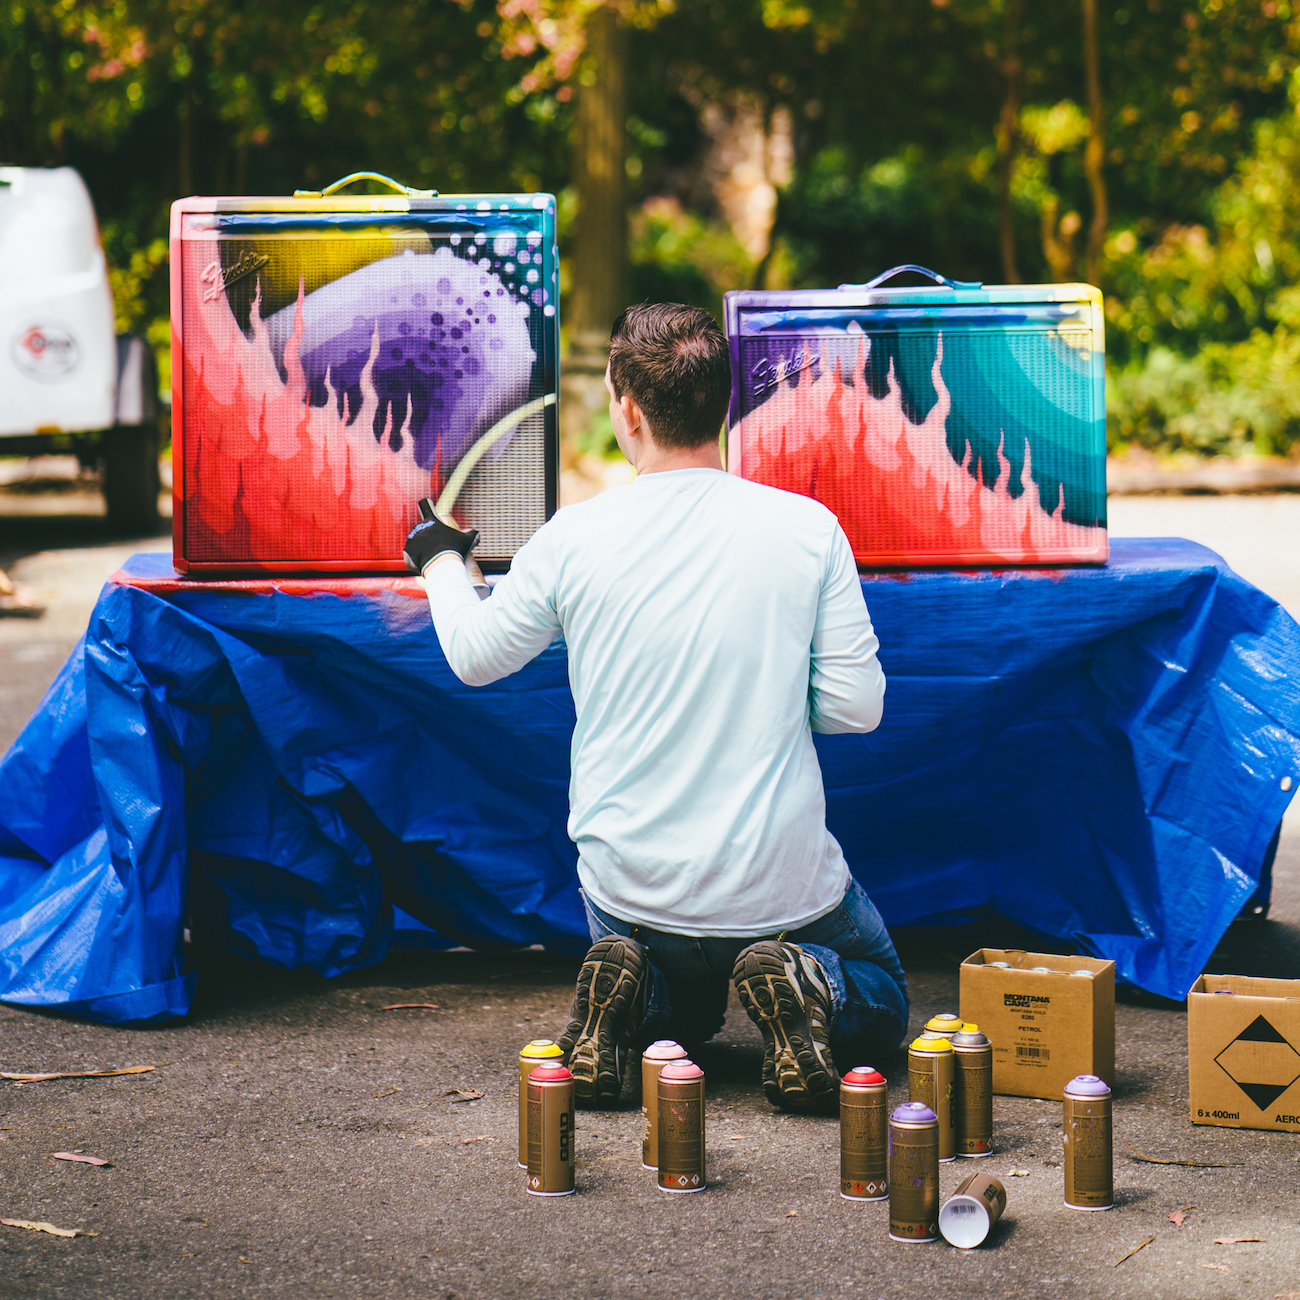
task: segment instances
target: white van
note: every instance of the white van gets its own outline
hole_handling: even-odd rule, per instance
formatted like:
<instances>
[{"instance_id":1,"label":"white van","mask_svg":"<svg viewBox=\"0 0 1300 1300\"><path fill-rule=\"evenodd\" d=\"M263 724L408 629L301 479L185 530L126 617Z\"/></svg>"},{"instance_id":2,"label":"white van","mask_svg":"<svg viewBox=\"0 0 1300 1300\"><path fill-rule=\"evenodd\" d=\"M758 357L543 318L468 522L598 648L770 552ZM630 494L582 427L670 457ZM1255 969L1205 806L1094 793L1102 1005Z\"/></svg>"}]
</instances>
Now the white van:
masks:
<instances>
[{"instance_id":1,"label":"white van","mask_svg":"<svg viewBox=\"0 0 1300 1300\"><path fill-rule=\"evenodd\" d=\"M84 465L100 465L109 519L124 529L146 529L157 522L159 444L156 367L151 348L142 337L115 334L112 296L90 196L79 174L71 168L0 167L0 456L73 452Z\"/></svg>"}]
</instances>

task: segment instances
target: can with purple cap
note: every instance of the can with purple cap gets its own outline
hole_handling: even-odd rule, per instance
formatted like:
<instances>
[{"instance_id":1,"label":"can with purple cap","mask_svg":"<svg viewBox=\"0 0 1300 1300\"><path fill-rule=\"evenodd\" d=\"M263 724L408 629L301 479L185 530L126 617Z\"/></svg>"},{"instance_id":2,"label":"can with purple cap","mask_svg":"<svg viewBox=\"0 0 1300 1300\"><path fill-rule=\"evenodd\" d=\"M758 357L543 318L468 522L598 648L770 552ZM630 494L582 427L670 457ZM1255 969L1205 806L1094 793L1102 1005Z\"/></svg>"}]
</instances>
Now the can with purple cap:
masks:
<instances>
[{"instance_id":1,"label":"can with purple cap","mask_svg":"<svg viewBox=\"0 0 1300 1300\"><path fill-rule=\"evenodd\" d=\"M939 1239L938 1214L939 1210L938 1121L934 1111L921 1102L908 1102L896 1108L889 1119L889 1234L892 1239L903 1242L931 1242Z\"/></svg>"},{"instance_id":2,"label":"can with purple cap","mask_svg":"<svg viewBox=\"0 0 1300 1300\"><path fill-rule=\"evenodd\" d=\"M1064 1152L1064 1201L1067 1207L1086 1210L1104 1210L1114 1207L1111 1088L1099 1077L1091 1074L1077 1076L1065 1085L1062 1132Z\"/></svg>"}]
</instances>

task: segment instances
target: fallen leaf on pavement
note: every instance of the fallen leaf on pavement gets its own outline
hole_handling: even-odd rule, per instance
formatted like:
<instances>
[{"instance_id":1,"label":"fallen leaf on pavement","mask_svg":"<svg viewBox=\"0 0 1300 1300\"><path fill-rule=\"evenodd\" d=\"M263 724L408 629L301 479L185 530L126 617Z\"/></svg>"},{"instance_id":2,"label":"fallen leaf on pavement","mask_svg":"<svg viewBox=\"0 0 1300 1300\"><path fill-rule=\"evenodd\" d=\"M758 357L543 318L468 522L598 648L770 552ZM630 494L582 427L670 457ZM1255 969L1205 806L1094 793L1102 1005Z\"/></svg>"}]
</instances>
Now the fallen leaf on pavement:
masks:
<instances>
[{"instance_id":1,"label":"fallen leaf on pavement","mask_svg":"<svg viewBox=\"0 0 1300 1300\"><path fill-rule=\"evenodd\" d=\"M31 1083L58 1079L111 1077L116 1076L138 1074L155 1070L157 1065L143 1065L110 1070L42 1073L31 1074L21 1073L0 1073L0 1078L22 1083Z\"/></svg>"},{"instance_id":2,"label":"fallen leaf on pavement","mask_svg":"<svg viewBox=\"0 0 1300 1300\"><path fill-rule=\"evenodd\" d=\"M1194 1205L1188 1205L1172 1212L1168 1216L1169 1221L1178 1227L1181 1227L1190 1211L1196 1208Z\"/></svg>"},{"instance_id":3,"label":"fallen leaf on pavement","mask_svg":"<svg viewBox=\"0 0 1300 1300\"><path fill-rule=\"evenodd\" d=\"M789 1211L785 1217L798 1217L800 1213L796 1210Z\"/></svg>"},{"instance_id":4,"label":"fallen leaf on pavement","mask_svg":"<svg viewBox=\"0 0 1300 1300\"><path fill-rule=\"evenodd\" d=\"M1146 1247L1157 1239L1154 1235L1149 1237L1130 1250L1117 1261L1114 1266L1117 1267Z\"/></svg>"},{"instance_id":5,"label":"fallen leaf on pavement","mask_svg":"<svg viewBox=\"0 0 1300 1300\"><path fill-rule=\"evenodd\" d=\"M1212 1162L1178 1159L1167 1159L1155 1157L1145 1154L1126 1143L1121 1143L1134 1158L1140 1161L1154 1164L1204 1168L1219 1168L1236 1166L1245 1162Z\"/></svg>"},{"instance_id":6,"label":"fallen leaf on pavement","mask_svg":"<svg viewBox=\"0 0 1300 1300\"><path fill-rule=\"evenodd\" d=\"M0 1224L31 1230L45 1232L59 1237L70 1238L79 1236L96 1237L98 1233L91 1233L76 1229L63 1229L46 1222L27 1221L18 1219L0 1218Z\"/></svg>"},{"instance_id":7,"label":"fallen leaf on pavement","mask_svg":"<svg viewBox=\"0 0 1300 1300\"><path fill-rule=\"evenodd\" d=\"M79 1153L60 1152L58 1153L49 1153L53 1159L89 1164L95 1166L108 1167L112 1163L100 1158Z\"/></svg>"},{"instance_id":8,"label":"fallen leaf on pavement","mask_svg":"<svg viewBox=\"0 0 1300 1300\"><path fill-rule=\"evenodd\" d=\"M1247 1243L1263 1243L1267 1240L1256 1236L1237 1236L1235 1237L1229 1237L1215 1238L1213 1243L1223 1245L1229 1245Z\"/></svg>"},{"instance_id":9,"label":"fallen leaf on pavement","mask_svg":"<svg viewBox=\"0 0 1300 1300\"><path fill-rule=\"evenodd\" d=\"M491 1141L495 1140L494 1136L486 1135L481 1136L467 1137L461 1139L462 1144L468 1144Z\"/></svg>"},{"instance_id":10,"label":"fallen leaf on pavement","mask_svg":"<svg viewBox=\"0 0 1300 1300\"><path fill-rule=\"evenodd\" d=\"M399 1090L395 1086L383 1093L374 1095L374 1099L380 1099L394 1094Z\"/></svg>"},{"instance_id":11,"label":"fallen leaf on pavement","mask_svg":"<svg viewBox=\"0 0 1300 1300\"><path fill-rule=\"evenodd\" d=\"M445 1092L444 1096L453 1098L452 1104L456 1104L481 1099L484 1095L483 1091L473 1090L451 1089Z\"/></svg>"},{"instance_id":12,"label":"fallen leaf on pavement","mask_svg":"<svg viewBox=\"0 0 1300 1300\"><path fill-rule=\"evenodd\" d=\"M1197 1268L1220 1271L1225 1273L1230 1271L1227 1266L1210 1263L1201 1263L1197 1265Z\"/></svg>"},{"instance_id":13,"label":"fallen leaf on pavement","mask_svg":"<svg viewBox=\"0 0 1300 1300\"><path fill-rule=\"evenodd\" d=\"M1009 1171L1008 1176L1013 1177L1025 1177L1029 1176L1029 1170L1013 1169Z\"/></svg>"},{"instance_id":14,"label":"fallen leaf on pavement","mask_svg":"<svg viewBox=\"0 0 1300 1300\"><path fill-rule=\"evenodd\" d=\"M1274 1300L1300 1300L1300 1292L1291 1292L1289 1293L1275 1293Z\"/></svg>"},{"instance_id":15,"label":"fallen leaf on pavement","mask_svg":"<svg viewBox=\"0 0 1300 1300\"><path fill-rule=\"evenodd\" d=\"M425 1003L410 1003L408 1004L393 1004L381 1007L380 1011L388 1011L402 1009L440 1009L439 1004Z\"/></svg>"},{"instance_id":16,"label":"fallen leaf on pavement","mask_svg":"<svg viewBox=\"0 0 1300 1300\"><path fill-rule=\"evenodd\" d=\"M733 1141L740 1141L744 1140L743 1135L730 1135L728 1140Z\"/></svg>"}]
</instances>

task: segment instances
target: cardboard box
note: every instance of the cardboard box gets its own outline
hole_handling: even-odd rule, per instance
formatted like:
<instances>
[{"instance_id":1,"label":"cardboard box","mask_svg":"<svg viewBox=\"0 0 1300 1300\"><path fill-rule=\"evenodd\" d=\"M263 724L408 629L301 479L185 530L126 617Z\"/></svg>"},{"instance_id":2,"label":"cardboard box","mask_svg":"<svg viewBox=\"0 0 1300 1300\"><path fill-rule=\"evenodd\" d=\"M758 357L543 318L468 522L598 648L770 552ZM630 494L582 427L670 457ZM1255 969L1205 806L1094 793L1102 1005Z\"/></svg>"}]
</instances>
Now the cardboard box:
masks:
<instances>
[{"instance_id":1,"label":"cardboard box","mask_svg":"<svg viewBox=\"0 0 1300 1300\"><path fill-rule=\"evenodd\" d=\"M1188 998L1189 1106L1192 1123L1233 1127L1300 1132L1300 979L1274 979L1224 975L1203 975L1193 986Z\"/></svg>"},{"instance_id":2,"label":"cardboard box","mask_svg":"<svg viewBox=\"0 0 1300 1300\"><path fill-rule=\"evenodd\" d=\"M1066 1082L1078 1075L1092 1072L1114 1086L1114 962L1091 958L983 948L970 955L960 967L960 1009L964 1021L976 1023L993 1044L993 1091L998 1094L1059 1100ZM1010 969L993 966L998 960L1009 963Z\"/></svg>"}]
</instances>

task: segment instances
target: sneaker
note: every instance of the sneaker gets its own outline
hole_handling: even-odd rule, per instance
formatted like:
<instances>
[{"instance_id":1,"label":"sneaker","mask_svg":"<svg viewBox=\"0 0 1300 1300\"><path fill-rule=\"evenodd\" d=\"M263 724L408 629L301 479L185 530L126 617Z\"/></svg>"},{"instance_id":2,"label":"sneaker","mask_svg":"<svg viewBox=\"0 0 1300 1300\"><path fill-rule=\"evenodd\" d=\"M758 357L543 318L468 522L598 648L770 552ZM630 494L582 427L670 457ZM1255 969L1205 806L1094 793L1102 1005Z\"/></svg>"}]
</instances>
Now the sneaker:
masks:
<instances>
[{"instance_id":1,"label":"sneaker","mask_svg":"<svg viewBox=\"0 0 1300 1300\"><path fill-rule=\"evenodd\" d=\"M577 1104L589 1107L615 1106L619 1098L627 1048L645 1016L650 988L648 961L645 948L630 937L610 936L592 945L579 971L569 1025L559 1040L567 1066L574 1077Z\"/></svg>"},{"instance_id":2,"label":"sneaker","mask_svg":"<svg viewBox=\"0 0 1300 1300\"><path fill-rule=\"evenodd\" d=\"M741 951L732 973L742 1006L763 1034L765 1046L762 1080L765 1093L773 1104L788 1110L832 1109L837 1101L839 1078L828 1046L832 1001L829 984L820 965L796 944L772 940L755 943Z\"/></svg>"}]
</instances>

